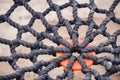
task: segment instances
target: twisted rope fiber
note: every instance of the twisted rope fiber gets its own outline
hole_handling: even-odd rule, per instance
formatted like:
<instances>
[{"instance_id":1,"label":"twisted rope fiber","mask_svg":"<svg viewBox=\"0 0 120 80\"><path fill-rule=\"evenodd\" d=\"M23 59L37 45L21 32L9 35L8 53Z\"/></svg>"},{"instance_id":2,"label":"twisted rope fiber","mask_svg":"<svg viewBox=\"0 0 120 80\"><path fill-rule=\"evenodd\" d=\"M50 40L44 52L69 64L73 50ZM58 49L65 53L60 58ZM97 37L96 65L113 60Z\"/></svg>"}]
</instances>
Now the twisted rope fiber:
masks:
<instances>
[{"instance_id":1,"label":"twisted rope fiber","mask_svg":"<svg viewBox=\"0 0 120 80\"><path fill-rule=\"evenodd\" d=\"M71 70L73 64L76 59L79 61L83 69L82 71L85 75L85 76L84 80L91 80L91 76L93 75L94 76L96 80L110 80L111 75L120 71L120 60L119 56L120 50L120 46L116 44L117 40L117 38L120 34L120 29L116 31L111 35L110 33L106 32L107 27L106 26L108 22L112 21L115 23L120 24L120 19L116 18L114 13L114 9L115 9L120 0L114 0L114 1L108 10L103 9L99 9L94 2L94 0L89 0L89 3L87 3L81 4L74 0L69 0L69 2L64 4L60 6L56 4L51 0L47 0L47 4L48 3L50 7L48 8L43 12L37 12L30 7L28 3L31 0L12 0L15 2L14 3L6 13L7 14L0 15L0 23L2 23L6 22L18 30L16 37L17 38L13 40L9 40L1 38L0 39L0 43L2 44L9 45L11 53L11 56L0 56L0 62L8 62L10 65L15 71L16 72L6 75L2 75L0 76L0 80L9 80L13 79L20 80L24 80L24 74L27 72L32 72L32 71L37 74L38 74L38 77L33 80L54 80L53 78L48 75L48 71L49 72L55 68L61 66L60 63L63 59L70 58L67 68L64 69L64 72L57 76L55 80L60 80L67 78L69 80L73 80L74 76L74 71ZM21 25L15 22L9 18L9 17L14 10L20 6L24 6L27 11L32 14L32 17L27 25ZM94 61L94 65L99 65L99 64L105 67L106 71L105 73L101 75L97 70L88 67L84 61L83 58L87 58L92 60ZM66 27L71 39L73 40L73 46L71 45L58 34L58 30L61 26L65 26ZM79 38L78 29L79 29L81 25L88 25L88 30L87 30L85 38L82 44L78 46L78 36ZM50 11L55 11L59 20L59 21L56 25L52 25L48 23L45 17ZM36 58L40 55L50 55L55 56L56 52L64 52L65 54L57 58L53 59L49 61L36 61L38 60ZM94 46L86 47L86 45L94 40L94 38L99 34L100 34L107 38L108 40L99 44L98 46ZM33 24L36 19L40 19L46 29L46 31L44 32L40 32L40 33L31 28ZM61 11L63 9L69 7L70 5L73 9L73 16L74 20L68 20L63 17ZM90 10L87 21L83 21L80 17L79 19L77 11L80 8L86 8L86 7L90 9ZM22 34L27 32L29 32L32 34L37 38L36 42L32 43L22 40L21 41L22 35ZM26 67L22 68L19 67L16 63L19 58L25 59L29 59L33 64L33 66ZM104 14L107 16L99 26L94 22L93 18L94 12ZM17 53L15 49L17 46L22 45L31 49L31 51L29 54L25 54ZM58 45L62 44L66 46L66 48L55 47L53 46L47 46L41 41L47 38ZM105 56L106 57L99 57L91 55L86 53L90 52L93 51L97 54L95 55L105 52L107 52L113 55L115 56L113 58ZM78 57L72 56L73 51L74 52L82 53ZM107 47L105 47L109 45L113 46L111 48ZM73 25L75 25L73 29L72 29L71 25L75 24ZM112 64L111 66L108 62L109 62L113 63ZM53 35L49 34L53 32ZM95 31L92 30L95 29Z\"/></svg>"}]
</instances>

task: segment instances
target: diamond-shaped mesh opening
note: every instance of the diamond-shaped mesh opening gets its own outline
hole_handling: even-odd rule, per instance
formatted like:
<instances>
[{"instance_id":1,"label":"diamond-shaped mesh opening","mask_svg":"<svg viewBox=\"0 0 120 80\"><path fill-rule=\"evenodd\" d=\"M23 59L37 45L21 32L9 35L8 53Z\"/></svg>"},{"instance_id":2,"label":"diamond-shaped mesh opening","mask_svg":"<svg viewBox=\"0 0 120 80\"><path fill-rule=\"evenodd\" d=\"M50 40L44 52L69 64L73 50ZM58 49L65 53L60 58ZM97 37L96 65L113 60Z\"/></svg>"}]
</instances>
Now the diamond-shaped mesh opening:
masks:
<instances>
[{"instance_id":1,"label":"diamond-shaped mesh opening","mask_svg":"<svg viewBox=\"0 0 120 80\"><path fill-rule=\"evenodd\" d=\"M38 32L42 32L46 30L45 26L42 24L41 20L35 20L35 22L33 24L31 28Z\"/></svg>"},{"instance_id":2,"label":"diamond-shaped mesh opening","mask_svg":"<svg viewBox=\"0 0 120 80\"><path fill-rule=\"evenodd\" d=\"M11 0L9 0L9 2L5 0L0 0L0 8L1 6L0 11L0 15L7 13L5 12L8 11L11 6L12 4L13 6L13 1ZM3 8L2 9L2 7L3 7Z\"/></svg>"},{"instance_id":3,"label":"diamond-shaped mesh opening","mask_svg":"<svg viewBox=\"0 0 120 80\"><path fill-rule=\"evenodd\" d=\"M48 46L52 46L57 47L56 43L55 43L48 39L44 39L43 42L44 44Z\"/></svg>"},{"instance_id":4,"label":"diamond-shaped mesh opening","mask_svg":"<svg viewBox=\"0 0 120 80\"><path fill-rule=\"evenodd\" d=\"M16 47L16 52L19 53L30 53L31 50L29 50L31 49L24 46L20 45L21 46Z\"/></svg>"},{"instance_id":5,"label":"diamond-shaped mesh opening","mask_svg":"<svg viewBox=\"0 0 120 80\"><path fill-rule=\"evenodd\" d=\"M14 22L19 23L22 25L28 24L29 21L32 16L31 15L25 8L24 6L19 6L21 7L17 7L14 11L10 16L10 17ZM18 12L19 12L19 13L18 14Z\"/></svg>"},{"instance_id":6,"label":"diamond-shaped mesh opening","mask_svg":"<svg viewBox=\"0 0 120 80\"><path fill-rule=\"evenodd\" d=\"M78 30L79 36L79 38L84 39L85 38L88 27L89 26L83 25L81 27L80 25Z\"/></svg>"},{"instance_id":7,"label":"diamond-shaped mesh opening","mask_svg":"<svg viewBox=\"0 0 120 80\"><path fill-rule=\"evenodd\" d=\"M104 9L108 10L111 5L113 2L113 0L109 0L109 1L104 0L102 3L101 0L96 0L94 1L98 8ZM107 4L107 5L106 6L106 4Z\"/></svg>"},{"instance_id":8,"label":"diamond-shaped mesh opening","mask_svg":"<svg viewBox=\"0 0 120 80\"><path fill-rule=\"evenodd\" d=\"M15 72L9 64L8 62L0 62L0 75L6 75L11 74Z\"/></svg>"},{"instance_id":9,"label":"diamond-shaped mesh opening","mask_svg":"<svg viewBox=\"0 0 120 80\"><path fill-rule=\"evenodd\" d=\"M98 35L97 35L91 43L92 44L96 46L100 45L99 44L104 42L108 40L106 36L105 38L104 36L100 34Z\"/></svg>"},{"instance_id":10,"label":"diamond-shaped mesh opening","mask_svg":"<svg viewBox=\"0 0 120 80\"><path fill-rule=\"evenodd\" d=\"M92 69L94 69L100 73L102 75L106 73L106 70L104 66L100 65L94 65L93 64Z\"/></svg>"},{"instance_id":11,"label":"diamond-shaped mesh opening","mask_svg":"<svg viewBox=\"0 0 120 80\"><path fill-rule=\"evenodd\" d=\"M49 15L48 13L45 17L49 24L50 24L54 25L58 23L58 20L56 12L52 11L50 13L49 11ZM52 15L52 16L51 17L51 15Z\"/></svg>"},{"instance_id":12,"label":"diamond-shaped mesh opening","mask_svg":"<svg viewBox=\"0 0 120 80\"><path fill-rule=\"evenodd\" d=\"M94 12L94 17L93 18L94 22L98 25L100 25L106 17L106 15L105 14L95 13Z\"/></svg>"},{"instance_id":13,"label":"diamond-shaped mesh opening","mask_svg":"<svg viewBox=\"0 0 120 80\"><path fill-rule=\"evenodd\" d=\"M28 42L32 42L32 43L36 41L36 37L35 37L29 32L25 33L22 34L22 39L20 39Z\"/></svg>"},{"instance_id":14,"label":"diamond-shaped mesh opening","mask_svg":"<svg viewBox=\"0 0 120 80\"><path fill-rule=\"evenodd\" d=\"M48 7L49 9L49 6L46 0L33 0L35 1L32 0L28 3L30 6L31 7L36 11L39 12L44 12ZM36 4L39 3L41 4ZM41 6L42 6L42 7L41 8Z\"/></svg>"},{"instance_id":15,"label":"diamond-shaped mesh opening","mask_svg":"<svg viewBox=\"0 0 120 80\"><path fill-rule=\"evenodd\" d=\"M90 11L89 8L79 8L78 10L78 14L79 18L80 18L85 21L87 20L88 16Z\"/></svg>"},{"instance_id":16,"label":"diamond-shaped mesh opening","mask_svg":"<svg viewBox=\"0 0 120 80\"><path fill-rule=\"evenodd\" d=\"M62 73L63 73L63 69L65 68L61 67L57 68L59 67L55 68L48 73L53 79L57 79L55 78Z\"/></svg>"},{"instance_id":17,"label":"diamond-shaped mesh opening","mask_svg":"<svg viewBox=\"0 0 120 80\"><path fill-rule=\"evenodd\" d=\"M73 8L70 6L67 7L61 10L62 15L65 19L72 20L73 20L73 16L72 12Z\"/></svg>"},{"instance_id":18,"label":"diamond-shaped mesh opening","mask_svg":"<svg viewBox=\"0 0 120 80\"><path fill-rule=\"evenodd\" d=\"M13 40L17 37L16 36L18 30L17 29L12 27L12 26L7 23L3 23L1 24L0 25L0 29L1 27L0 32L0 37L6 39Z\"/></svg>"},{"instance_id":19,"label":"diamond-shaped mesh opening","mask_svg":"<svg viewBox=\"0 0 120 80\"><path fill-rule=\"evenodd\" d=\"M120 30L120 25L117 24L111 21L106 25L107 28L106 32L107 32L112 35L112 34L118 30L119 28Z\"/></svg>"},{"instance_id":20,"label":"diamond-shaped mesh opening","mask_svg":"<svg viewBox=\"0 0 120 80\"><path fill-rule=\"evenodd\" d=\"M76 71L74 74L74 80L78 80L76 79L83 80L85 78L85 74L84 73L80 71ZM82 76L77 76L80 75Z\"/></svg>"},{"instance_id":21,"label":"diamond-shaped mesh opening","mask_svg":"<svg viewBox=\"0 0 120 80\"><path fill-rule=\"evenodd\" d=\"M69 39L70 37L66 28L67 27L61 26L58 30L58 34L64 39Z\"/></svg>"},{"instance_id":22,"label":"diamond-shaped mesh opening","mask_svg":"<svg viewBox=\"0 0 120 80\"><path fill-rule=\"evenodd\" d=\"M0 56L10 56L11 55L10 48L8 45L5 45L0 43Z\"/></svg>"},{"instance_id":23,"label":"diamond-shaped mesh opening","mask_svg":"<svg viewBox=\"0 0 120 80\"><path fill-rule=\"evenodd\" d=\"M28 59L23 59L21 58L17 60L16 64L21 68L28 67L28 66L32 66L34 64Z\"/></svg>"},{"instance_id":24,"label":"diamond-shaped mesh opening","mask_svg":"<svg viewBox=\"0 0 120 80\"><path fill-rule=\"evenodd\" d=\"M32 80L38 76L38 74L36 74L33 72L26 72L24 78L24 79L29 80L27 79Z\"/></svg>"}]
</instances>

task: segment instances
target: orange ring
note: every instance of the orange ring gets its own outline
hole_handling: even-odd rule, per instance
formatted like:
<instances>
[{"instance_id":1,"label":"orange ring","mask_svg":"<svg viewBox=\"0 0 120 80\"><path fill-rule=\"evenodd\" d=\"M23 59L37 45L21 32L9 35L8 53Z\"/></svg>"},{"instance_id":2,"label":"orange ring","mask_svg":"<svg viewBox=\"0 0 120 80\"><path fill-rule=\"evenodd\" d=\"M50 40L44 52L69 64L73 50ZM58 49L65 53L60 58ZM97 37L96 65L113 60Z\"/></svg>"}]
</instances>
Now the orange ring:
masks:
<instances>
[{"instance_id":1,"label":"orange ring","mask_svg":"<svg viewBox=\"0 0 120 80\"><path fill-rule=\"evenodd\" d=\"M75 60L73 64L72 69L73 71L77 71L82 70L82 68L79 61L77 60ZM83 60L85 61L88 67L91 67L94 61L90 60L91 59L84 58ZM60 62L60 65L64 67L65 68L66 68L68 63L69 59L64 59L64 60ZM57 52L56 55L56 57L62 56L64 53L65 52ZM73 45L73 41L70 39L68 40L67 41L72 45ZM79 45L84 41L80 39L79 39L78 40ZM96 53L94 52L88 52L88 54L96 55ZM65 46L61 44L58 46L61 47L65 48ZM90 43L86 46L89 47L91 44Z\"/></svg>"}]
</instances>

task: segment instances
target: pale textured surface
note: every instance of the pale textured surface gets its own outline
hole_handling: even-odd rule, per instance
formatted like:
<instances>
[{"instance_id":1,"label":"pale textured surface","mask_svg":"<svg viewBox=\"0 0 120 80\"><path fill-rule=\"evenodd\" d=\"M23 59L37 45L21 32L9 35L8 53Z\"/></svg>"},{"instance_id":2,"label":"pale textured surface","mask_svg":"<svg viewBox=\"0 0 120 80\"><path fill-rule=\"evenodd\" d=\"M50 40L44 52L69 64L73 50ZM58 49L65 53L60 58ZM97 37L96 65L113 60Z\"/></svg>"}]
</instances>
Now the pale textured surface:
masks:
<instances>
[{"instance_id":1,"label":"pale textured surface","mask_svg":"<svg viewBox=\"0 0 120 80\"><path fill-rule=\"evenodd\" d=\"M18 7L15 11L10 17L14 21L23 25L28 23L29 19L31 18L31 14L27 12L24 8L25 7ZM16 29L12 27L9 24L5 23L1 23L3 24L0 24L0 37L12 40L16 38L17 29ZM42 12L48 7L49 7L45 0L33 0L28 4L32 5L30 6L37 11L41 11ZM0 14L4 14L9 8L13 3L12 0L0 0ZM0 75L3 75L8 74L14 72L10 66L5 62L0 62ZM104 9L108 9L112 3L114 1L112 0L95 0L95 2L98 6L100 8ZM51 12L46 16L47 22L48 20L50 24L56 24L58 21L57 17L55 13L56 12ZM111 21L107 26L107 32L109 32L111 34L117 30L118 29L120 29L120 25L116 24ZM73 8L69 7L65 9L64 9L61 11L63 15L66 19L72 20L73 19L72 14L72 9ZM45 29L42 24L40 20L36 20L32 28L38 32L45 31ZM0 56L3 55L8 56L10 55L10 51L8 46L1 44L0 45ZM89 9L85 8L84 9L80 9L78 10L79 16L80 17L84 20L86 20L89 12ZM17 63L20 67L24 67L33 65L29 60L21 59L20 58L17 62ZM22 39L27 41L30 42L34 42L36 38L31 34L29 33L25 33L25 34L21 36L23 37ZM94 18L95 22L99 25L106 16L102 14L99 14L95 13ZM98 35L92 43L93 45L97 45L103 41L107 40L108 39L102 36L103 35ZM57 75L62 73L63 68L62 67L60 68L55 69L48 73L51 75L51 76L55 78L56 76ZM68 39L69 37L68 33L67 32L66 28L61 28L59 29L59 33L64 39ZM30 51L30 49L23 46L20 46L16 48L16 49L18 53L29 53ZM86 31L88 27L86 26L84 26L79 29L79 38L84 38L85 36ZM80 72L75 72L75 76L74 80L83 80L84 75ZM25 76L26 80L32 80L35 76L36 78L37 74L35 74L31 72L32 73L25 73L27 74ZM41 60L49 60L53 58L55 58L51 56L43 55L44 56L40 56L36 59ZM104 67L103 67L99 65L97 66L93 66L93 68L97 69L101 74L105 72ZM118 73L115 74L111 76L111 80L120 80L120 74ZM120 18L120 3L119 6L115 9L115 13L117 18ZM60 5L66 3L64 2L68 2L68 0L52 0L56 3ZM47 39L43 42L47 45L58 46ZM84 3L89 1L87 0L77 0L80 4L81 2ZM120 45L120 37L118 37L118 42L116 43ZM100 55L97 56L103 56L107 55L108 56L107 52L105 55L98 54ZM112 55L108 55L111 57L112 57Z\"/></svg>"}]
</instances>

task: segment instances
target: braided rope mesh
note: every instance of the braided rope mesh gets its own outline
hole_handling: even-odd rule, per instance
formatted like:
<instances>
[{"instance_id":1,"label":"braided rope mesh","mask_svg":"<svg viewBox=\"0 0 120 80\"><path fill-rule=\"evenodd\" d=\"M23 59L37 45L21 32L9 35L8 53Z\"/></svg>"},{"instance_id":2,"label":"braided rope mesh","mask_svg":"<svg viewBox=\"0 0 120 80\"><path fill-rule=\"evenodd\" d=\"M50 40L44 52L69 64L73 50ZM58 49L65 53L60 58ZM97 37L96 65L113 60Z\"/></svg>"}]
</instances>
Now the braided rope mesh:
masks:
<instances>
[{"instance_id":1,"label":"braided rope mesh","mask_svg":"<svg viewBox=\"0 0 120 80\"><path fill-rule=\"evenodd\" d=\"M117 43L117 39L120 34L120 30L119 28L111 34L107 31L107 29L106 25L111 21L117 24L120 24L120 19L117 18L114 13L114 9L115 9L120 0L114 0L109 9L107 10L98 8L95 3L94 0L89 0L89 3L78 3L78 2L74 0L70 0L66 3L59 5L55 4L54 1L50 0L46 0L49 6L46 10L42 12L38 12L33 9L32 8L29 4L30 0L13 0L14 3L6 13L2 15L0 15L0 22L1 24L5 22L6 22L14 28L18 30L17 31L16 39L12 40L1 38L0 39L0 43L9 46L11 52L10 56L0 56L0 62L8 62L14 71L15 72L4 75L0 75L0 80L9 80L13 79L20 80L24 80L24 77L27 72L33 72L38 75L33 79L36 80L61 80L65 79L72 80L74 79L74 74L76 71L71 70L73 64L75 60L79 61L83 69L81 72L85 75L84 80L91 80L93 75L95 80L110 80L110 76L120 71L120 65L119 67L120 61L119 55L120 51L120 47ZM10 17L10 16L18 6L23 6L32 16L30 20L27 25L22 25L17 23L13 20ZM63 71L58 75L54 78L49 75L48 73L56 68L61 68L60 62L66 58L70 58L69 62L68 63L67 68L63 68ZM83 58L87 58L93 60L94 62L93 66L101 65L104 67L105 71L102 75L98 70L91 67L88 67L84 61ZM60 37L58 30L62 27L66 28L69 35L69 39L73 39L73 45L69 44L61 35ZM57 24L53 25L49 23L46 19L46 15L50 13L52 10L56 13L58 20ZM72 10L73 20L69 20L64 18L61 12L61 10L62 10L68 7L72 7ZM89 46L91 47L86 47L87 43L92 43L97 35L101 35L105 37L107 39L96 46L94 45ZM80 9L81 8L87 8L90 10L88 16L87 20L82 20L78 15L78 9ZM78 45L79 31L80 28L85 26L87 25L88 27L83 42L79 45ZM32 28L34 21L40 19L43 25L44 25L45 31L39 32ZM93 17L95 13L98 13L106 15L105 19L102 21L100 25L97 25L93 18ZM21 68L18 64L17 66L17 61L20 59L25 59L29 60L33 63L32 66L23 67ZM23 40L22 39L22 34L28 33L27 32L31 33L36 39L34 43ZM15 49L21 45L25 47L30 48L30 52L28 54L24 53L18 53ZM37 60L38 56L40 56L41 55L50 55L55 57L48 61L41 60ZM47 39L57 44L57 46L53 46L47 45L42 41L46 39ZM57 58L56 57L56 52L64 52L65 54ZM108 56L98 57L97 55L102 54L103 56L105 52L110 54L113 57ZM79 52L79 56L76 57L71 54L75 52ZM96 57L92 55L86 53L91 52L91 51L96 53ZM66 48L63 48L57 47L61 44L66 46ZM61 30L62 33L66 33L63 31ZM41 27L40 25L40 29L42 29Z\"/></svg>"}]
</instances>

